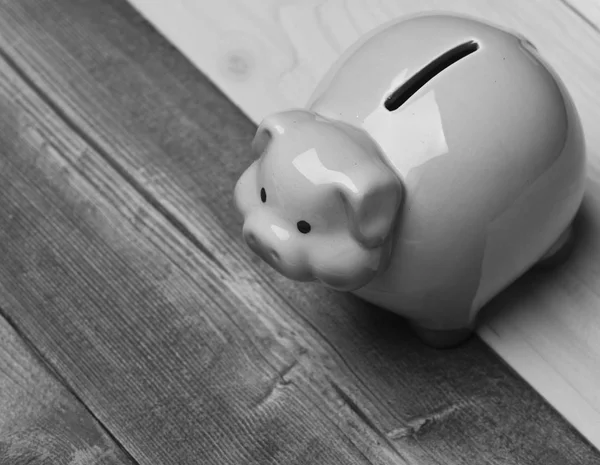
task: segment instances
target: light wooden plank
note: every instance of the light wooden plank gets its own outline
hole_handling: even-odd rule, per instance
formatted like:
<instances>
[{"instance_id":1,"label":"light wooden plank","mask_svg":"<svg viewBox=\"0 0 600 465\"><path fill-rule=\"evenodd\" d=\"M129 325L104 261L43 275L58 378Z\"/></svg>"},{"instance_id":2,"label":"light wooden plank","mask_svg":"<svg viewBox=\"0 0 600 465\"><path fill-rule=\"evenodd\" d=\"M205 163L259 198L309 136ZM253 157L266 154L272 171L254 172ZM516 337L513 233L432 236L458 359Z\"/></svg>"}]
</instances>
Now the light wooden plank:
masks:
<instances>
[{"instance_id":1,"label":"light wooden plank","mask_svg":"<svg viewBox=\"0 0 600 465\"><path fill-rule=\"evenodd\" d=\"M583 21L589 24L594 29L600 32L600 3L594 0L561 0L566 7L573 11L573 13L581 17Z\"/></svg>"},{"instance_id":2,"label":"light wooden plank","mask_svg":"<svg viewBox=\"0 0 600 465\"><path fill-rule=\"evenodd\" d=\"M352 0L300 1L278 1L224 0L216 3L205 0L130 0L134 5L200 69L210 77L253 121L258 122L268 113L294 106L303 106L319 79L341 52L362 34L386 21L407 14L438 9L468 14L518 31L529 37L564 80L574 98L582 116L589 147L589 178L585 212L582 219L578 250L568 265L553 274L537 277L534 289L528 289L530 281L506 299L501 312L493 312L479 331L482 338L592 442L600 446L600 337L600 314L596 311L600 306L600 271L596 265L600 260L600 186L597 181L600 156L600 133L597 129L600 107L600 34L581 15L587 15L598 25L598 3L591 0L572 0L575 12L569 3L556 0L521 1L411 0L375 2Z\"/></svg>"},{"instance_id":3,"label":"light wooden plank","mask_svg":"<svg viewBox=\"0 0 600 465\"><path fill-rule=\"evenodd\" d=\"M11 171L2 174L0 213L0 233L11 235L6 272L0 271L0 287L17 302L6 308L20 328L29 334L86 403L140 463L293 463L483 463L592 463L599 454L476 339L453 353L429 350L413 337L402 320L350 297L285 281L248 253L239 236L240 221L231 204L232 185L253 156L246 150L256 128L121 1L25 1L0 4L0 48L28 86L4 65L5 95L20 95L19 107L30 108L18 131L8 107L4 137L29 149L10 156ZM20 183L21 176L36 182Z\"/></svg>"},{"instance_id":4,"label":"light wooden plank","mask_svg":"<svg viewBox=\"0 0 600 465\"><path fill-rule=\"evenodd\" d=\"M4 318L0 317L0 464L7 465L29 464L33 465L52 464L77 465L134 465L133 461L126 455L95 419L69 390L56 379L40 361Z\"/></svg>"}]
</instances>

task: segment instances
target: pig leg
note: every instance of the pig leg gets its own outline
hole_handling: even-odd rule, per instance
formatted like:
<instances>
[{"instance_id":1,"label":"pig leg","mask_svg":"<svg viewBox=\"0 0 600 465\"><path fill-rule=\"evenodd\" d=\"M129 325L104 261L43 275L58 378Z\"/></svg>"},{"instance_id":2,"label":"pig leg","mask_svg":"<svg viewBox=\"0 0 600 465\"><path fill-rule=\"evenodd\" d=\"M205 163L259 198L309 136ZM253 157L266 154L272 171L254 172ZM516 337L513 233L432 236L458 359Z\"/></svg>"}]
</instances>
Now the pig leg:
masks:
<instances>
[{"instance_id":1,"label":"pig leg","mask_svg":"<svg viewBox=\"0 0 600 465\"><path fill-rule=\"evenodd\" d=\"M470 338L473 334L474 328L470 326L456 329L450 329L444 330L436 329L432 329L422 326L415 322L411 322L411 326L419 338L426 344L431 347L438 349L446 349L458 346Z\"/></svg>"},{"instance_id":2,"label":"pig leg","mask_svg":"<svg viewBox=\"0 0 600 465\"><path fill-rule=\"evenodd\" d=\"M567 259L574 245L573 225L569 225L563 232L555 242L535 265L536 267L545 268L553 267L562 263Z\"/></svg>"}]
</instances>

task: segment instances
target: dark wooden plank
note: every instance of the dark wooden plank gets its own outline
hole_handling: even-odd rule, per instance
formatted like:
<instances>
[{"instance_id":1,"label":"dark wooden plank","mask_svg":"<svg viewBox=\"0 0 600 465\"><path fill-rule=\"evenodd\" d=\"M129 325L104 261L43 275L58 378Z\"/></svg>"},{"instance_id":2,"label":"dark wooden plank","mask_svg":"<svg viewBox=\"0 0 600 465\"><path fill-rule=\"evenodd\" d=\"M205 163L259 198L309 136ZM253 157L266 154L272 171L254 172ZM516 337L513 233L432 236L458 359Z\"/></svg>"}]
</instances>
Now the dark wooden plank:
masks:
<instances>
[{"instance_id":1,"label":"dark wooden plank","mask_svg":"<svg viewBox=\"0 0 600 465\"><path fill-rule=\"evenodd\" d=\"M0 465L49 465L53 464L76 465L130 465L134 464L72 393L53 376L6 321L0 317Z\"/></svg>"},{"instance_id":2,"label":"dark wooden plank","mask_svg":"<svg viewBox=\"0 0 600 465\"><path fill-rule=\"evenodd\" d=\"M295 358L296 347L286 347L276 339L275 329L260 323L239 297L228 292L224 280L232 278L209 253L203 253L123 178L72 123L66 123L9 63L0 59L0 222L0 308L23 331L124 448L141 464L269 464L290 463L357 464L403 462L391 445L375 448L376 435L368 431L364 436L338 423L352 421L354 414L337 417L327 403L314 404L321 395L318 384L310 384L310 359L302 364ZM364 428L359 419L355 428Z\"/></svg>"},{"instance_id":3,"label":"dark wooden plank","mask_svg":"<svg viewBox=\"0 0 600 465\"><path fill-rule=\"evenodd\" d=\"M4 65L5 80L15 86L7 95L18 93L34 124L21 123L19 130L4 116L2 139L12 150L0 180L0 236L8 266L0 274L0 289L14 300L5 310L39 347L103 423L141 463L396 463L600 463L598 453L476 339L456 351L440 352L424 348L398 319L347 296L304 285L295 285L274 274L246 252L239 237L240 223L231 206L232 184L251 159L247 149L255 127L123 2L4 0L0 5L1 45L9 62L47 102L43 103Z\"/></svg>"}]
</instances>

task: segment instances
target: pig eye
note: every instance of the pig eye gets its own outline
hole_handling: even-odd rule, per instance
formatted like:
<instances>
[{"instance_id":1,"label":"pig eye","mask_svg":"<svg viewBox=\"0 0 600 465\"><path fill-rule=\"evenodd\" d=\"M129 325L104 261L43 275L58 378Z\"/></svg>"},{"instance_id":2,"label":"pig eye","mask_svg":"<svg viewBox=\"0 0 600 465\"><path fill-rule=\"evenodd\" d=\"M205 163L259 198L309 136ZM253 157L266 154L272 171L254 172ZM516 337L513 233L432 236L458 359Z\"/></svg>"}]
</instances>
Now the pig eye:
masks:
<instances>
[{"instance_id":1,"label":"pig eye","mask_svg":"<svg viewBox=\"0 0 600 465\"><path fill-rule=\"evenodd\" d=\"M260 197L262 202L265 203L267 198L265 189L263 188L261 188L260 193Z\"/></svg>"},{"instance_id":2,"label":"pig eye","mask_svg":"<svg viewBox=\"0 0 600 465\"><path fill-rule=\"evenodd\" d=\"M297 223L297 227L298 231L304 234L306 234L310 232L311 230L311 225L307 222L303 220Z\"/></svg>"}]
</instances>

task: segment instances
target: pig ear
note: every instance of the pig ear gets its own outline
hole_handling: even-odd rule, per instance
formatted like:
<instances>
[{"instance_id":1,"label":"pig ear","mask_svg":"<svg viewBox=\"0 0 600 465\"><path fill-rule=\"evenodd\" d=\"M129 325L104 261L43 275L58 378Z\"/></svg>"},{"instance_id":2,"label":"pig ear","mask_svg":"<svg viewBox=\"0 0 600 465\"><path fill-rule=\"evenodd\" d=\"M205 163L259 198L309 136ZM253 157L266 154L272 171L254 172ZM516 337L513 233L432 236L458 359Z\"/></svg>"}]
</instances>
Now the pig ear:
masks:
<instances>
[{"instance_id":1,"label":"pig ear","mask_svg":"<svg viewBox=\"0 0 600 465\"><path fill-rule=\"evenodd\" d=\"M272 134L269 128L260 125L254 137L251 145L252 151L255 155L259 156L263 154L269 145L272 139Z\"/></svg>"},{"instance_id":2,"label":"pig ear","mask_svg":"<svg viewBox=\"0 0 600 465\"><path fill-rule=\"evenodd\" d=\"M395 173L381 162L370 162L368 166L362 166L353 173L349 174L350 183L343 183L340 187L340 192L346 207L351 230L355 238L367 248L380 247L392 231L397 218L402 201L403 191L402 183Z\"/></svg>"},{"instance_id":3,"label":"pig ear","mask_svg":"<svg viewBox=\"0 0 600 465\"><path fill-rule=\"evenodd\" d=\"M263 119L258 128L252 144L253 151L257 154L262 154L268 146L272 139L283 135L288 131L292 130L299 125L305 122L314 120L318 116L311 111L300 109L286 111L275 113L268 116Z\"/></svg>"}]
</instances>

